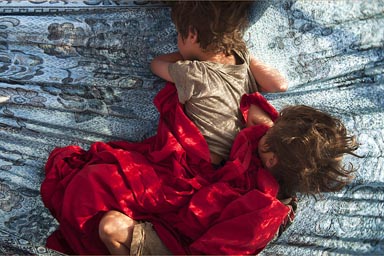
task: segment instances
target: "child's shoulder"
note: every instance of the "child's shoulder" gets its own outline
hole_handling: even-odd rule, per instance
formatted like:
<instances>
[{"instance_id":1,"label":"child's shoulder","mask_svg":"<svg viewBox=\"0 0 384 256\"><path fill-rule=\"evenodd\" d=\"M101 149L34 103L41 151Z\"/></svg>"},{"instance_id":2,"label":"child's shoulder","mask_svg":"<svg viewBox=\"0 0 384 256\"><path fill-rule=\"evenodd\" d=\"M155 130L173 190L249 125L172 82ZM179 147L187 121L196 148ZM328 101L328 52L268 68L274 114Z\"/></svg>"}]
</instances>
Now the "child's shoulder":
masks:
<instances>
[{"instance_id":1,"label":"child's shoulder","mask_svg":"<svg viewBox=\"0 0 384 256\"><path fill-rule=\"evenodd\" d=\"M180 60L176 62L169 65L169 69L171 70L182 71L197 71L195 72L202 71L206 71L208 66L212 65L209 62L197 60Z\"/></svg>"}]
</instances>

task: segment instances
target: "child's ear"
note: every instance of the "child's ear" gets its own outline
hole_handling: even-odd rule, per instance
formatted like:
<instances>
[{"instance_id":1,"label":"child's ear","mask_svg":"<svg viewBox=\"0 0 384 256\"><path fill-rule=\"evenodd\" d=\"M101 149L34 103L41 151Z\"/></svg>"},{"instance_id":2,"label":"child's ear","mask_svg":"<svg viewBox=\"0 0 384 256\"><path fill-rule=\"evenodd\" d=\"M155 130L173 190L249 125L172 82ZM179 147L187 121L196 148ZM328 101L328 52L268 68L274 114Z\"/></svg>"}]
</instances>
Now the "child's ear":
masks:
<instances>
[{"instance_id":1,"label":"child's ear","mask_svg":"<svg viewBox=\"0 0 384 256\"><path fill-rule=\"evenodd\" d=\"M275 154L273 153L267 160L265 164L267 169L269 169L275 166L278 162L278 160Z\"/></svg>"},{"instance_id":2,"label":"child's ear","mask_svg":"<svg viewBox=\"0 0 384 256\"><path fill-rule=\"evenodd\" d=\"M191 39L192 42L195 43L197 42L198 36L197 30L194 28L190 27L189 30L188 38Z\"/></svg>"}]
</instances>

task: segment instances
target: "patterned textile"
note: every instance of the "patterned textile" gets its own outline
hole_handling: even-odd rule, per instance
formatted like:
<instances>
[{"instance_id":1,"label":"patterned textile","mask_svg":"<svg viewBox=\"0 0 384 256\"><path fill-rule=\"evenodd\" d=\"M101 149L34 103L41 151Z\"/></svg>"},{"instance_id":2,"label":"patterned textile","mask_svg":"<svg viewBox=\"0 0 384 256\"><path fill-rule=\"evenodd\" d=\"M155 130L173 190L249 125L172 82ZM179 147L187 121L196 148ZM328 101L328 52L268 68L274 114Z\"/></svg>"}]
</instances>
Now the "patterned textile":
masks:
<instances>
[{"instance_id":1,"label":"patterned textile","mask_svg":"<svg viewBox=\"0 0 384 256\"><path fill-rule=\"evenodd\" d=\"M150 74L149 61L158 54L176 50L176 32L169 16L169 8L161 2L96 0L81 1L67 0L24 0L16 1L0 0L0 254L20 254L53 255L58 253L44 248L46 238L58 225L42 204L38 191L43 177L43 166L50 151L56 146L76 144L86 148L92 141L107 141L119 139L138 141L153 135L156 129L158 115L152 103L153 97L166 83ZM384 206L384 62L384 0L355 1L341 0L325 1L285 0L281 1L257 1L252 10L252 24L245 37L250 50L254 55L282 71L290 79L290 87L287 93L265 95L277 109L290 104L306 104L329 112L341 118L349 129L358 136L361 146L357 152L365 158L348 158L358 169L354 182L339 193L325 194L319 199L299 197L298 209L294 223L274 242L263 251L261 255L322 255L326 253L349 255L384 255Z\"/></svg>"}]
</instances>

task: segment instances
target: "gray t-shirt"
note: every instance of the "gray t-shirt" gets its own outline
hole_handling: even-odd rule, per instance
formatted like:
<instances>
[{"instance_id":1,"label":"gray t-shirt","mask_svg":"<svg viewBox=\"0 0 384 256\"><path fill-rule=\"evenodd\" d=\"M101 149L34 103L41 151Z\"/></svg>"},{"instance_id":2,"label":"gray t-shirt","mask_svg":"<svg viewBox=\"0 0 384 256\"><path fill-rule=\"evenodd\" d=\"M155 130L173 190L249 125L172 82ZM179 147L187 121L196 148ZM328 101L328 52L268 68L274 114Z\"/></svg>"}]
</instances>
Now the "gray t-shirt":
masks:
<instances>
[{"instance_id":1,"label":"gray t-shirt","mask_svg":"<svg viewBox=\"0 0 384 256\"><path fill-rule=\"evenodd\" d=\"M234 139L242 127L241 115L239 108L240 99L243 94L256 92L258 89L249 67L250 57L248 52L236 52L242 64L234 65L228 65L206 61L179 61L169 65L169 73L175 83L180 103L184 104L187 116L193 121L207 141L210 151L227 159Z\"/></svg>"}]
</instances>

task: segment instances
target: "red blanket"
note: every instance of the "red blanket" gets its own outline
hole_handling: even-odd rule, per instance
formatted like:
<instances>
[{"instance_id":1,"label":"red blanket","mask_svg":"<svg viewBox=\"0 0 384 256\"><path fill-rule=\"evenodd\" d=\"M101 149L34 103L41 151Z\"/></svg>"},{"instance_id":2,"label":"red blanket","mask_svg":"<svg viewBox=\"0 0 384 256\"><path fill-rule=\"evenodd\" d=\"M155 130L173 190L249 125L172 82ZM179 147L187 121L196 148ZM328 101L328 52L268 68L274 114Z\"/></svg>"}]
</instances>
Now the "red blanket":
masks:
<instances>
[{"instance_id":1,"label":"red blanket","mask_svg":"<svg viewBox=\"0 0 384 256\"><path fill-rule=\"evenodd\" d=\"M209 151L206 142L196 127L183 112L183 106L179 104L175 88L172 84L167 84L165 88L157 95L154 102L160 113L157 135L138 143L132 143L121 141L107 143L96 142L86 151L77 146L70 146L53 150L46 164L46 177L41 186L42 200L61 225L47 240L48 247L70 254L107 254L108 252L98 236L98 223L105 212L112 209L120 211L137 220L146 220L152 222L157 233L168 248L175 254L255 254L262 250L273 237L290 209L276 199L279 184L262 166L257 156L258 139L267 131L267 127L257 126L243 129L236 138L229 159L224 166L218 169L213 168L209 159ZM277 117L277 112L259 93L243 96L240 108L245 116L249 105L257 104L270 114L273 120Z\"/></svg>"}]
</instances>

